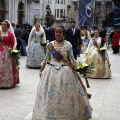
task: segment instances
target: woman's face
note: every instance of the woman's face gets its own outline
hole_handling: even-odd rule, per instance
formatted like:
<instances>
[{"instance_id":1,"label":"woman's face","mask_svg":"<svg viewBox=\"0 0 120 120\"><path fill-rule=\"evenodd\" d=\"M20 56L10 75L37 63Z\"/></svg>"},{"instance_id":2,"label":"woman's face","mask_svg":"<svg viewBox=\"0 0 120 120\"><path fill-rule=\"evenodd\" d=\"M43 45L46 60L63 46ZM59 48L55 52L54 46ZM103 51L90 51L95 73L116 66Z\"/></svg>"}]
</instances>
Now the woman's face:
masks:
<instances>
[{"instance_id":1,"label":"woman's face","mask_svg":"<svg viewBox=\"0 0 120 120\"><path fill-rule=\"evenodd\" d=\"M36 31L40 31L40 26L41 25L37 24L35 26Z\"/></svg>"},{"instance_id":2,"label":"woman's face","mask_svg":"<svg viewBox=\"0 0 120 120\"><path fill-rule=\"evenodd\" d=\"M8 29L8 27L6 22L2 22L1 27L2 25L2 31L7 31Z\"/></svg>"},{"instance_id":3,"label":"woman's face","mask_svg":"<svg viewBox=\"0 0 120 120\"><path fill-rule=\"evenodd\" d=\"M60 27L56 27L55 30L55 37L57 41L61 41L62 40L64 36L63 33L63 29Z\"/></svg>"},{"instance_id":4,"label":"woman's face","mask_svg":"<svg viewBox=\"0 0 120 120\"><path fill-rule=\"evenodd\" d=\"M99 36L99 31L94 31L94 37L98 38Z\"/></svg>"}]
</instances>

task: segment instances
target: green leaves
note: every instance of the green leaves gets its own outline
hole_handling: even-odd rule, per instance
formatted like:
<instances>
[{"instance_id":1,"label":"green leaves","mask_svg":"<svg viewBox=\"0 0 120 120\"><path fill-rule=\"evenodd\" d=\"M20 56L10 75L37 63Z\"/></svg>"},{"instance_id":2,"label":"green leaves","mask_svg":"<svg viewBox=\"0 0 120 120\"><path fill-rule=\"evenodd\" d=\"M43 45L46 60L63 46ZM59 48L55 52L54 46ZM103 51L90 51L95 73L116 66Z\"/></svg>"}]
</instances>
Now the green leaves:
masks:
<instances>
[{"instance_id":1,"label":"green leaves","mask_svg":"<svg viewBox=\"0 0 120 120\"><path fill-rule=\"evenodd\" d=\"M105 53L107 49L108 48L102 47L100 48L99 48L98 52L100 53L103 59L105 59Z\"/></svg>"},{"instance_id":2,"label":"green leaves","mask_svg":"<svg viewBox=\"0 0 120 120\"><path fill-rule=\"evenodd\" d=\"M15 62L18 67L20 64L19 60L20 58L20 51L16 50L11 50L11 52L10 52L14 62Z\"/></svg>"},{"instance_id":3,"label":"green leaves","mask_svg":"<svg viewBox=\"0 0 120 120\"><path fill-rule=\"evenodd\" d=\"M95 68L93 61L91 64L89 64L83 63L79 61L78 64L76 71L83 75L85 79L87 87L88 88L90 88L89 83L87 79L87 75L88 73L92 73L92 69Z\"/></svg>"}]
</instances>

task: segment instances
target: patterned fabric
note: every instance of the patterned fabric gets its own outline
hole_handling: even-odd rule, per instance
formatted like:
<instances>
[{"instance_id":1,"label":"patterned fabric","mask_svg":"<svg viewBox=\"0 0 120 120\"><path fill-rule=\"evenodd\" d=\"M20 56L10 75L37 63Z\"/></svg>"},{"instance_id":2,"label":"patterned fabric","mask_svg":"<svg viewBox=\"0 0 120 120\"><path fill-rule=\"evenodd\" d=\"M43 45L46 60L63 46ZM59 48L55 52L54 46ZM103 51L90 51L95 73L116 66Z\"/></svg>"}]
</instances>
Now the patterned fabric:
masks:
<instances>
[{"instance_id":1,"label":"patterned fabric","mask_svg":"<svg viewBox=\"0 0 120 120\"><path fill-rule=\"evenodd\" d=\"M16 86L16 84L20 83L19 82L19 70L16 66L13 60L12 59L11 55L9 54L7 50L1 50L0 53L0 88L12 88Z\"/></svg>"},{"instance_id":2,"label":"patterned fabric","mask_svg":"<svg viewBox=\"0 0 120 120\"><path fill-rule=\"evenodd\" d=\"M47 57L47 61L49 61L52 65L52 66L48 64L46 66L42 73L39 84L37 92L36 99L33 111L32 120L86 120L91 118L91 109L86 93L83 89L77 78L73 72L72 69L69 68L69 66L62 66L63 64L62 62L58 62L48 51ZM69 60L70 58L74 59L71 49L72 48L71 44L67 41L65 41L63 47L55 47L55 49L61 53L64 57L65 59ZM54 45L54 42L51 43Z\"/></svg>"},{"instance_id":3,"label":"patterned fabric","mask_svg":"<svg viewBox=\"0 0 120 120\"><path fill-rule=\"evenodd\" d=\"M100 37L95 41L94 41L91 39L86 52L87 53L83 61L85 63L89 64L93 62L94 62L95 67L92 71L92 74L88 74L88 77L95 78L110 78L111 76L111 70L109 65L107 59L109 60L107 53L106 54L106 58L108 58L104 60L101 54L99 53L98 48L99 46L100 48L101 44L101 39ZM97 45L98 47L96 47L96 43Z\"/></svg>"},{"instance_id":4,"label":"patterned fabric","mask_svg":"<svg viewBox=\"0 0 120 120\"><path fill-rule=\"evenodd\" d=\"M45 58L45 48L39 43L43 41L43 39L42 39L44 34L45 33L41 32L36 33L37 38L35 38L34 33L35 35L35 31L33 31L33 34L31 39L33 40L30 42L30 43L27 54L27 58L26 65L27 67L40 68L41 67L41 63Z\"/></svg>"}]
</instances>

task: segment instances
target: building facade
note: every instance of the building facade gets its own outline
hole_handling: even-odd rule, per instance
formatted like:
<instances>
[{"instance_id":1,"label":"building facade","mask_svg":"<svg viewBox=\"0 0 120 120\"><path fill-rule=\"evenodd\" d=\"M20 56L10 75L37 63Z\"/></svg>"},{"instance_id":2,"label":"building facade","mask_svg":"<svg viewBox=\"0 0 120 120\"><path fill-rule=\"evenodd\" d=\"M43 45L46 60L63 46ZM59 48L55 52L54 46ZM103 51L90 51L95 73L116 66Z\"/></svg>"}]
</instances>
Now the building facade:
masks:
<instances>
[{"instance_id":1,"label":"building facade","mask_svg":"<svg viewBox=\"0 0 120 120\"><path fill-rule=\"evenodd\" d=\"M18 22L22 24L22 23L27 22L31 24L32 26L34 17L33 14L33 9L34 5L33 0L0 0L0 21L2 21L6 19L7 19L12 23L18 23Z\"/></svg>"},{"instance_id":2,"label":"building facade","mask_svg":"<svg viewBox=\"0 0 120 120\"><path fill-rule=\"evenodd\" d=\"M113 4L112 0L93 0L92 3L92 26L96 26L100 28L103 27L113 27L114 25L114 2Z\"/></svg>"},{"instance_id":3,"label":"building facade","mask_svg":"<svg viewBox=\"0 0 120 120\"><path fill-rule=\"evenodd\" d=\"M55 19L55 23L54 25L60 24L65 22L66 24L70 24L68 23L72 20L78 21L78 0L39 0L40 9L38 6L38 4L34 6L36 7L36 8L40 10L40 17L41 23L44 23L45 18L44 20L44 18L47 13L46 10L46 6L49 4L51 10L51 14L55 16L56 20Z\"/></svg>"},{"instance_id":4,"label":"building facade","mask_svg":"<svg viewBox=\"0 0 120 120\"><path fill-rule=\"evenodd\" d=\"M40 0L40 7L41 15L40 17L43 21L44 19L45 14L46 16L46 8L47 4L49 4L51 9L51 12L55 17L56 18L55 25L64 22L68 23L72 20L78 21L79 15L78 6L79 8L79 0ZM105 27L110 26L111 28L114 24L114 6L112 0L91 0L92 7L92 11L91 11L92 13L91 20L92 18L91 22L92 26L103 27L103 26Z\"/></svg>"},{"instance_id":5,"label":"building facade","mask_svg":"<svg viewBox=\"0 0 120 120\"><path fill-rule=\"evenodd\" d=\"M77 22L79 17L79 13L78 8L79 4L79 0L0 0L0 21L2 21L5 19L7 19L11 21L9 22L18 23L18 22L21 24L25 22L30 23L32 26L36 21L37 18L37 21L41 22L41 24L44 24L45 20L46 11L46 7L49 3L51 9L51 13L55 16L56 20L54 25L63 23L68 24L71 20L75 20ZM91 0L92 4L92 14L91 19L92 17L92 25L95 26L113 26L114 18L114 6L112 0Z\"/></svg>"}]
</instances>

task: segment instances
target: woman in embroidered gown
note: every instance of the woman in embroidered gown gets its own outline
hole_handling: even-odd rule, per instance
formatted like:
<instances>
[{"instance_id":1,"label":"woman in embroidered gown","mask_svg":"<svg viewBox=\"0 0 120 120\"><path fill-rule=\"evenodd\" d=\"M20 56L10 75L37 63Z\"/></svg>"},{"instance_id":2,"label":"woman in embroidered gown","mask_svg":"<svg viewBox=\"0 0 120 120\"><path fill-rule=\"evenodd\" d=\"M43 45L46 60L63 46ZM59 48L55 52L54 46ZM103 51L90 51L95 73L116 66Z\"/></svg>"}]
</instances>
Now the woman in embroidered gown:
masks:
<instances>
[{"instance_id":1,"label":"woman in embroidered gown","mask_svg":"<svg viewBox=\"0 0 120 120\"><path fill-rule=\"evenodd\" d=\"M16 86L17 83L18 85L19 81L19 70L12 58L10 54L10 50L14 49L16 45L16 40L14 36L14 33L13 33L9 31L14 31L11 29L13 29L10 23L8 23L10 22L6 20L2 22L1 26L0 41L0 88L12 88Z\"/></svg>"},{"instance_id":2,"label":"woman in embroidered gown","mask_svg":"<svg viewBox=\"0 0 120 120\"><path fill-rule=\"evenodd\" d=\"M63 63L64 62L58 61L48 50L46 60L44 61L40 71L40 80L37 92L36 99L33 111L32 120L87 120L91 118L91 107L87 96L86 93L79 82L77 76L74 74L72 69L68 66ZM72 46L69 41L63 40L64 36L62 35L64 34L63 29L60 25L55 28L55 34L56 40L55 40L51 42L56 50L62 55L63 55L65 59L69 61L74 68L76 68L77 64L75 60L73 55Z\"/></svg>"},{"instance_id":3,"label":"woman in embroidered gown","mask_svg":"<svg viewBox=\"0 0 120 120\"><path fill-rule=\"evenodd\" d=\"M40 44L44 41L45 42L46 42L46 38L44 30L40 24L38 23L37 22L31 31L30 36L29 34L28 47L27 58L26 62L26 66L30 68L39 68L41 67L41 63L43 60L44 58L45 60L45 47Z\"/></svg>"},{"instance_id":4,"label":"woman in embroidered gown","mask_svg":"<svg viewBox=\"0 0 120 120\"><path fill-rule=\"evenodd\" d=\"M105 50L105 55L103 56L100 54L99 49L102 47L106 47L106 46L103 39L100 37L99 36L99 31L97 28L94 32L94 37L92 38L91 39L89 43L88 47L86 51L86 54L84 58L83 62L89 64L93 62L95 67L96 68L92 69L92 74L88 74L88 77L95 78L109 78L111 77L111 73L110 64L107 52Z\"/></svg>"}]
</instances>

